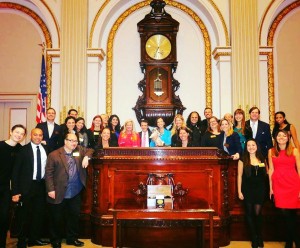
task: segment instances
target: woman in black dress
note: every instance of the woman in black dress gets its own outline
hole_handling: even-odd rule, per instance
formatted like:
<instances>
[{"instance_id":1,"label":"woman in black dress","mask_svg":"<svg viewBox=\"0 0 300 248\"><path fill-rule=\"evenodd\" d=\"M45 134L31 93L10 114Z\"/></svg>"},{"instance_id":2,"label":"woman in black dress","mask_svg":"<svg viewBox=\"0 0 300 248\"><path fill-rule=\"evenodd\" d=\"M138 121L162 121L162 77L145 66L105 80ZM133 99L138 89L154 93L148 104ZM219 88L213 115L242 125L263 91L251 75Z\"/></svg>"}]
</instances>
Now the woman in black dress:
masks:
<instances>
[{"instance_id":1,"label":"woman in black dress","mask_svg":"<svg viewBox=\"0 0 300 248\"><path fill-rule=\"evenodd\" d=\"M19 124L12 127L10 134L10 138L7 140L0 141L0 158L1 156L0 165L0 247L6 247L6 238L8 229L9 217L9 208L11 200L10 189L10 181L11 177L12 169L16 155L22 147L20 144L26 134L26 128L22 125Z\"/></svg>"},{"instance_id":2,"label":"woman in black dress","mask_svg":"<svg viewBox=\"0 0 300 248\"><path fill-rule=\"evenodd\" d=\"M253 248L263 247L262 230L262 206L265 198L266 192L265 184L266 180L266 170L264 158L259 149L257 143L254 139L250 139L246 142L245 151L242 158L238 163L238 174L237 178L238 186L238 195L239 199L244 201L245 207L245 217L251 233L252 247Z\"/></svg>"}]
</instances>

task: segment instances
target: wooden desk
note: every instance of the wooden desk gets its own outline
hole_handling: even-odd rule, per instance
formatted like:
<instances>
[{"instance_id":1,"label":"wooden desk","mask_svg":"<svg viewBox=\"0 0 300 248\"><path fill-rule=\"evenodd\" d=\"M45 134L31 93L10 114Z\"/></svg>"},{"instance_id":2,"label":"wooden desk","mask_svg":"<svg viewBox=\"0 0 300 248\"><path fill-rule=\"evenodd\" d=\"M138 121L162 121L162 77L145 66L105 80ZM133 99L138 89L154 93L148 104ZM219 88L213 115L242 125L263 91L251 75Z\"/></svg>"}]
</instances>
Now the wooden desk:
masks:
<instances>
[{"instance_id":1,"label":"wooden desk","mask_svg":"<svg viewBox=\"0 0 300 248\"><path fill-rule=\"evenodd\" d=\"M113 248L117 248L117 223L120 219L119 232L119 239L120 247L122 247L121 233L122 225L122 220L148 220L152 219L171 220L209 220L209 247L213 248L213 215L215 211L212 209L207 208L205 209L200 208L190 209L183 209L182 206L180 208L180 204L174 204L174 208L169 210L165 209L155 208L137 208L137 205L134 200L130 199L120 199L116 204L115 208L108 209L113 213ZM200 247L205 248L204 235L204 225L202 225L201 233L202 237L201 239L202 243Z\"/></svg>"},{"instance_id":2,"label":"wooden desk","mask_svg":"<svg viewBox=\"0 0 300 248\"><path fill-rule=\"evenodd\" d=\"M115 206L120 199L130 199L135 197L133 191L137 190L140 182L146 184L150 174L167 174L172 173L175 184L182 183L183 188L188 189L188 198L197 202L195 207L191 207L190 201L187 209L204 209L209 207L199 207L199 201L205 201L208 206L215 211L213 220L214 232L214 248L229 245L230 237L229 229L230 225L228 183L228 158L220 156L218 150L214 148L175 148L171 147L157 148L119 148L107 148L102 150L98 150L93 161L92 190L91 235L92 242L104 246L112 246L113 236L113 217L112 212L108 209L122 209ZM184 247L185 244L189 244L189 248L196 248L190 242L198 231L197 222L192 220L176 221L158 219L153 221L149 220L131 221L129 220L124 223L124 246L146 247L145 243L150 244L156 240L160 240L161 248L165 244L171 247ZM205 227L205 233L206 245L209 241L209 229ZM140 226L146 227L141 230Z\"/></svg>"}]
</instances>

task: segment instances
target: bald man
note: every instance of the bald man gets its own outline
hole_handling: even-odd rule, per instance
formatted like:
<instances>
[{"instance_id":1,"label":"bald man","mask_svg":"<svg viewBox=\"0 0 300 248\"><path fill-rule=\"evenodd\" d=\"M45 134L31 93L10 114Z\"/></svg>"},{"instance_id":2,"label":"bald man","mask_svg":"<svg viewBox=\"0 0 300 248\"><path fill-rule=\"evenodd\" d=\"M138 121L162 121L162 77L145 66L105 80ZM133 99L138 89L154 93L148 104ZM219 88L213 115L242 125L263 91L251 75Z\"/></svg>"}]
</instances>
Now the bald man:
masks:
<instances>
[{"instance_id":1,"label":"bald man","mask_svg":"<svg viewBox=\"0 0 300 248\"><path fill-rule=\"evenodd\" d=\"M42 145L41 143L43 139L43 131L37 127L31 130L31 142L24 146L22 148L17 156L13 169L12 178L12 198L13 202L17 202L22 201L23 205L21 209L22 217L20 225L21 225L21 232L18 237L17 247L22 248L34 246L41 246L49 244L49 242L40 239L42 233L44 221L46 200L45 187L45 182L44 177L48 151L46 146ZM28 237L28 243L26 242Z\"/></svg>"}]
</instances>

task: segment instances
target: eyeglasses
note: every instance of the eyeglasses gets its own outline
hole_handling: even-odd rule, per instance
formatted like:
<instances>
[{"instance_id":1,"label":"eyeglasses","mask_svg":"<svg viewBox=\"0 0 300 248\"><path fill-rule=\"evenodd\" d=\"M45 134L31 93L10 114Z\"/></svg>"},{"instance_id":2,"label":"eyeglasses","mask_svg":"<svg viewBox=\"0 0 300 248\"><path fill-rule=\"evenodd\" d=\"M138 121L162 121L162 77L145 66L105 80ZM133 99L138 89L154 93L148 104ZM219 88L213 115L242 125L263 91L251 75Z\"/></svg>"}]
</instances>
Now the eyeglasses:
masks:
<instances>
[{"instance_id":1,"label":"eyeglasses","mask_svg":"<svg viewBox=\"0 0 300 248\"><path fill-rule=\"evenodd\" d=\"M65 139L68 141L72 143L78 143L78 140Z\"/></svg>"}]
</instances>

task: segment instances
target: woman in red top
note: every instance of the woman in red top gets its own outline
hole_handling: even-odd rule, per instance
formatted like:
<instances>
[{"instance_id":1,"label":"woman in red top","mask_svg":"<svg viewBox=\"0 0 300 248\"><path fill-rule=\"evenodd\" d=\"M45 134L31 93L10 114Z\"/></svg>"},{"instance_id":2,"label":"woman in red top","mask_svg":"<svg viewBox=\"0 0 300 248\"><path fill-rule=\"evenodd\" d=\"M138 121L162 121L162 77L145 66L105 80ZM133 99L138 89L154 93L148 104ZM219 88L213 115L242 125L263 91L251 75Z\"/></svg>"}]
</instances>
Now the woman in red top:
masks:
<instances>
[{"instance_id":1,"label":"woman in red top","mask_svg":"<svg viewBox=\"0 0 300 248\"><path fill-rule=\"evenodd\" d=\"M140 147L141 143L139 134L135 131L134 126L134 124L132 120L127 120L124 125L124 129L120 133L118 141L119 147Z\"/></svg>"},{"instance_id":2,"label":"woman in red top","mask_svg":"<svg viewBox=\"0 0 300 248\"><path fill-rule=\"evenodd\" d=\"M274 147L270 149L268 154L269 162L269 171L270 193L270 198L274 193L275 206L281 209L285 219L286 225L286 243L285 248L292 248L294 240L297 248L300 248L300 240L297 234L297 224L296 226L297 215L296 211L300 208L300 158L298 149L293 147L290 141L290 136L286 130L279 130L274 137Z\"/></svg>"}]
</instances>

